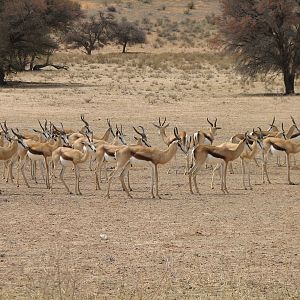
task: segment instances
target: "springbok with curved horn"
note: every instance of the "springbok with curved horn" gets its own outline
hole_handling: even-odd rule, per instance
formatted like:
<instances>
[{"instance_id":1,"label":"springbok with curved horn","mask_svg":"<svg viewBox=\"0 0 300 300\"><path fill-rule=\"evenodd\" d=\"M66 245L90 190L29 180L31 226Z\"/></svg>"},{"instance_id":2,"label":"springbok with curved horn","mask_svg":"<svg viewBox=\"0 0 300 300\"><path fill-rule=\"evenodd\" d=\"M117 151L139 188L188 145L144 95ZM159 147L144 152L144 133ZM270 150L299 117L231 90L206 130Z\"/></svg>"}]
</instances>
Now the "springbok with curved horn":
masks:
<instances>
[{"instance_id":1,"label":"springbok with curved horn","mask_svg":"<svg viewBox=\"0 0 300 300\"><path fill-rule=\"evenodd\" d=\"M69 148L62 148L61 151L60 156L60 160L62 167L60 174L60 179L65 187L69 194L72 194L63 177L65 170L66 167L72 167L74 168L75 176L75 194L78 195L82 195L79 184L80 180L80 170L79 165L80 165L86 162L90 155L90 154L95 152L96 150L95 146L92 144L88 137L89 142L83 141L83 152L80 151L75 149Z\"/></svg>"},{"instance_id":2,"label":"springbok with curved horn","mask_svg":"<svg viewBox=\"0 0 300 300\"><path fill-rule=\"evenodd\" d=\"M96 177L96 190L101 190L99 182L99 176L100 176L101 179L101 172L98 177L98 175L101 170L102 165L109 161L115 161L116 159L115 154L120 148L128 146L121 140L121 145L117 142L117 138L116 140L115 143L109 144L104 144L97 147L96 155L97 165L95 173ZM144 145L148 147L151 147L148 141L144 128L142 126L138 126L138 128L141 128L141 131L137 130L137 128L133 127L133 128L137 134L138 133L141 137L134 137L136 141L136 145ZM123 135L124 133L117 130L116 135L116 137L120 136L118 135ZM129 176L129 172L128 175L128 187L130 191L132 190L130 186ZM107 177L107 172L106 175Z\"/></svg>"},{"instance_id":3,"label":"springbok with curved horn","mask_svg":"<svg viewBox=\"0 0 300 300\"><path fill-rule=\"evenodd\" d=\"M107 129L102 137L100 137L96 135L93 136L93 139L96 140L106 141L106 143L109 139L110 135L114 136L115 138L114 133L111 123L110 119L107 119L108 129Z\"/></svg>"},{"instance_id":4,"label":"springbok with curved horn","mask_svg":"<svg viewBox=\"0 0 300 300\"><path fill-rule=\"evenodd\" d=\"M107 193L107 197L110 198L110 188L112 181L112 179L118 175L121 181L123 189L130 198L132 197L128 189L125 184L124 179L131 165L140 164L149 163L152 168L152 177L151 192L152 198L156 198L161 198L158 192L158 165L165 164L171 160L175 155L177 151L178 146L183 150L182 146L182 142L178 132L178 130L175 126L174 131L174 138L169 144L168 148L165 150L161 150L155 147L139 146L141 145L129 146L120 148L115 154L117 162L115 170L110 174L108 182ZM154 196L154 183L156 187L156 192Z\"/></svg>"},{"instance_id":5,"label":"springbok with curved horn","mask_svg":"<svg viewBox=\"0 0 300 300\"><path fill-rule=\"evenodd\" d=\"M207 121L210 125L208 133L202 130L200 130L194 134L194 137L195 143L199 144L203 144L212 145L215 137L217 135L217 131L223 128L217 126L217 117L214 122L213 124L207 117Z\"/></svg>"},{"instance_id":6,"label":"springbok with curved horn","mask_svg":"<svg viewBox=\"0 0 300 300\"><path fill-rule=\"evenodd\" d=\"M155 127L159 129L159 134L162 138L162 139L165 144L165 145L169 146L172 141L173 141L175 137L174 134L167 135L166 132L166 128L171 124L169 123L166 124L166 116L163 121L164 122L161 122L161 118L159 116L158 123L159 124L152 123ZM178 135L180 138L183 144L186 144L186 138L187 136L186 131L182 131L178 133ZM177 159L175 154L175 171L176 175L178 171L177 163ZM170 170L170 168L168 171L169 174Z\"/></svg>"},{"instance_id":7,"label":"springbok with curved horn","mask_svg":"<svg viewBox=\"0 0 300 300\"><path fill-rule=\"evenodd\" d=\"M49 166L48 161L50 157L51 159L52 153L52 152L60 146L62 145L62 141L60 137L52 144L48 142L42 143L32 141L32 142L28 143L28 140L25 140L27 145L27 156L33 161L37 161L44 162L45 164L46 170L46 174L45 183L47 188L50 188L49 171ZM26 163L26 154L25 156L22 160L20 168L23 178L27 187L30 187L27 180L25 175L24 170ZM20 134L12 130L12 131L18 138L22 138L24 137Z\"/></svg>"},{"instance_id":8,"label":"springbok with curved horn","mask_svg":"<svg viewBox=\"0 0 300 300\"><path fill-rule=\"evenodd\" d=\"M164 143L168 146L169 146L172 141L173 141L175 137L174 134L169 135L167 136L166 132L166 128L171 124L169 123L166 124L166 117L165 117L163 122L162 123L160 118L159 116L158 124L152 123L155 127L159 129L159 134L162 138ZM178 133L178 135L183 142L185 142L186 136L186 132L184 131L182 131Z\"/></svg>"},{"instance_id":9,"label":"springbok with curved horn","mask_svg":"<svg viewBox=\"0 0 300 300\"><path fill-rule=\"evenodd\" d=\"M208 130L209 131L200 130L194 133L193 136L193 141L194 147L201 144L212 145L215 137L217 135L217 131L223 128L217 126L217 117L214 122L213 124L208 118L206 119L210 126ZM190 161L192 157L191 154L191 152L188 152L187 157L187 165L186 169L185 174L187 174L190 166ZM206 167L207 169L207 164Z\"/></svg>"},{"instance_id":10,"label":"springbok with curved horn","mask_svg":"<svg viewBox=\"0 0 300 300\"><path fill-rule=\"evenodd\" d=\"M201 167L207 160L207 159L211 159L216 160L221 163L221 189L224 193L228 193L226 182L226 179L228 162L232 161L238 158L245 149L245 145L248 139L247 133L245 133L244 139L237 145L236 149L233 150L229 147L225 145L216 146L199 144L196 148L195 146L193 153L194 163L189 172L189 183L190 191L193 195L192 182L193 178L194 185L197 193L199 193L199 191L196 180L197 173L198 173Z\"/></svg>"},{"instance_id":11,"label":"springbok with curved horn","mask_svg":"<svg viewBox=\"0 0 300 300\"><path fill-rule=\"evenodd\" d=\"M88 122L85 120L84 115L85 114L81 114L81 121L86 125L82 127L79 132L82 134L87 135L91 137L93 133L93 132L90 127Z\"/></svg>"},{"instance_id":12,"label":"springbok with curved horn","mask_svg":"<svg viewBox=\"0 0 300 300\"><path fill-rule=\"evenodd\" d=\"M278 138L274 137L268 137L263 140L264 149L263 154L262 175L262 179L263 183L265 183L264 176L265 174L267 179L268 183L271 183L268 174L267 168L267 164L268 158L270 153L275 154L285 153L286 157L287 167L287 178L288 184L293 185L294 185L290 178L290 155L292 154L296 154L300 152L300 142L297 135L293 138L287 139ZM283 129L283 124L282 127Z\"/></svg>"},{"instance_id":13,"label":"springbok with curved horn","mask_svg":"<svg viewBox=\"0 0 300 300\"><path fill-rule=\"evenodd\" d=\"M248 188L252 191L252 187L250 177L250 164L251 160L252 160L257 163L256 160L256 156L261 149L262 151L263 147L262 140L259 139L261 138L256 138L249 136L247 143L247 148L246 146L244 150L240 156L242 171L243 186L246 191L247 189L245 176L246 172L246 166L247 164L248 174ZM237 143L226 142L218 146L225 146L232 150L234 150L238 147ZM211 184L211 189L214 189L214 177L216 170L221 170L221 164L217 164L214 168L213 170ZM220 176L221 178L221 174L220 172Z\"/></svg>"},{"instance_id":14,"label":"springbok with curved horn","mask_svg":"<svg viewBox=\"0 0 300 300\"><path fill-rule=\"evenodd\" d=\"M7 164L8 172L6 180L7 183L10 177L11 181L13 181L12 169L13 161L14 163L13 157L15 157L19 148L26 149L27 147L26 143L24 142L23 138L14 137L12 138L8 135L8 131L6 131L5 134L6 139L8 140L10 144L0 147L0 160L6 162Z\"/></svg>"}]
</instances>

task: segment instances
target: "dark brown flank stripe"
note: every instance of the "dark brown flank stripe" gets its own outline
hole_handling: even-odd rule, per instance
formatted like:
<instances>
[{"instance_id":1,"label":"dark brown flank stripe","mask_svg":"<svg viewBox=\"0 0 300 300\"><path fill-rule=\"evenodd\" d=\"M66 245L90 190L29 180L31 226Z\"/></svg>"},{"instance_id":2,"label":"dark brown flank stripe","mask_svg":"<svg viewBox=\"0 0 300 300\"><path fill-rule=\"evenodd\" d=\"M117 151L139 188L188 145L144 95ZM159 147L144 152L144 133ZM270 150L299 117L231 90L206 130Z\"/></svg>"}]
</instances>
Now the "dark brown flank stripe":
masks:
<instances>
[{"instance_id":1,"label":"dark brown flank stripe","mask_svg":"<svg viewBox=\"0 0 300 300\"><path fill-rule=\"evenodd\" d=\"M286 151L286 149L279 146L272 142L269 143L277 150L280 151Z\"/></svg>"},{"instance_id":2,"label":"dark brown flank stripe","mask_svg":"<svg viewBox=\"0 0 300 300\"><path fill-rule=\"evenodd\" d=\"M291 138L292 139L298 137L300 134L300 132L297 133L292 135Z\"/></svg>"},{"instance_id":3,"label":"dark brown flank stripe","mask_svg":"<svg viewBox=\"0 0 300 300\"><path fill-rule=\"evenodd\" d=\"M204 133L205 138L207 138L212 144L213 140L209 135L208 135Z\"/></svg>"},{"instance_id":4,"label":"dark brown flank stripe","mask_svg":"<svg viewBox=\"0 0 300 300\"><path fill-rule=\"evenodd\" d=\"M43 152L29 148L28 149L28 150L31 154L36 155L43 155Z\"/></svg>"},{"instance_id":5,"label":"dark brown flank stripe","mask_svg":"<svg viewBox=\"0 0 300 300\"><path fill-rule=\"evenodd\" d=\"M62 153L61 156L64 160L72 161L74 160L70 157Z\"/></svg>"},{"instance_id":6,"label":"dark brown flank stripe","mask_svg":"<svg viewBox=\"0 0 300 300\"><path fill-rule=\"evenodd\" d=\"M141 154L135 153L136 152L131 152L131 156L132 156L137 159L139 160L150 161L151 161L151 158L148 157Z\"/></svg>"},{"instance_id":7,"label":"dark brown flank stripe","mask_svg":"<svg viewBox=\"0 0 300 300\"><path fill-rule=\"evenodd\" d=\"M64 148L72 148L72 146L68 145L63 145Z\"/></svg>"},{"instance_id":8,"label":"dark brown flank stripe","mask_svg":"<svg viewBox=\"0 0 300 300\"><path fill-rule=\"evenodd\" d=\"M214 152L210 150L207 151L208 153L209 154L216 158L225 159L225 156L222 155L218 153Z\"/></svg>"}]
</instances>

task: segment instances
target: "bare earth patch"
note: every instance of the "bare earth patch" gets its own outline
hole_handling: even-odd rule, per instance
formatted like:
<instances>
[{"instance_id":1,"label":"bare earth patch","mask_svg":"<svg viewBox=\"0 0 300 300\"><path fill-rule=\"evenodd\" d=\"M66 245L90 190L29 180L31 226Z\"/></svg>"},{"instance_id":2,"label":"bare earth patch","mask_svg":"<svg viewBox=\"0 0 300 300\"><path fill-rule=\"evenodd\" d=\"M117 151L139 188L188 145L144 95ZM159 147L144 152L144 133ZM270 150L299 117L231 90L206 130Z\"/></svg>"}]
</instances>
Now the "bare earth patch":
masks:
<instances>
[{"instance_id":1,"label":"bare earth patch","mask_svg":"<svg viewBox=\"0 0 300 300\"><path fill-rule=\"evenodd\" d=\"M131 175L134 199L128 199L122 190L118 179L114 180L111 200L105 198L106 183L102 183L102 191L95 191L94 173L83 167L81 184L83 196L67 195L61 183L56 179L53 195L46 190L41 179L38 185L30 182L32 188L1 182L0 209L0 299L22 298L39 299L49 298L123 299L295 299L299 297L300 270L299 249L300 215L299 198L300 168L291 170L292 178L299 185L287 186L285 167L275 167L275 157L270 162L271 185L261 185L260 168L252 166L254 191L243 190L239 161L234 164L235 174L228 176L229 195L224 196L217 185L214 191L210 189L211 170L203 170L198 177L201 195L190 195L187 184L189 179L183 174L184 156L178 153L178 163L181 167L180 174L175 174L173 161L159 169L159 184L162 200L150 198L150 168L133 168ZM258 82L243 83L229 68L220 68L204 60L201 68L190 67L178 68L171 62L161 68L155 66L154 57L152 66L141 66L138 62L98 63L73 62L69 71L46 71L19 74L11 78L16 82L0 91L1 121L7 120L9 126L24 128L37 127L37 119L48 119L56 123L63 121L66 127L80 128L80 114L84 113L97 133L103 133L106 128L106 118L111 118L114 123L123 124L128 140L132 140L132 125L144 125L153 146L165 147L152 124L161 116L166 116L171 125L190 132L207 127L206 117L217 118L222 129L217 137L216 144L228 140L231 135L260 126L265 128L275 114L279 124L282 120L288 127L291 113L299 123L300 117L299 96L285 97L270 93L270 89L276 93L282 90L280 80L271 86ZM65 180L74 188L74 175L70 169ZM171 174L166 173L171 166Z\"/></svg>"}]
</instances>

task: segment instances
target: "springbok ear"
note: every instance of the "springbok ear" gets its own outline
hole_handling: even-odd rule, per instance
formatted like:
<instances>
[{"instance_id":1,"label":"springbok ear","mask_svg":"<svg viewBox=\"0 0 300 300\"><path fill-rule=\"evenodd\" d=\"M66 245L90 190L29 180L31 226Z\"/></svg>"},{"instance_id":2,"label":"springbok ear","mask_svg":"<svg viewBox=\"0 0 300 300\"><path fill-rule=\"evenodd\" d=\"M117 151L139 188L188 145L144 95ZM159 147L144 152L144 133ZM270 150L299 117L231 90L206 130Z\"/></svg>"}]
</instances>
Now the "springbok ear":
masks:
<instances>
[{"instance_id":1,"label":"springbok ear","mask_svg":"<svg viewBox=\"0 0 300 300\"><path fill-rule=\"evenodd\" d=\"M170 124L169 122L168 124L163 126L165 128L167 128Z\"/></svg>"}]
</instances>

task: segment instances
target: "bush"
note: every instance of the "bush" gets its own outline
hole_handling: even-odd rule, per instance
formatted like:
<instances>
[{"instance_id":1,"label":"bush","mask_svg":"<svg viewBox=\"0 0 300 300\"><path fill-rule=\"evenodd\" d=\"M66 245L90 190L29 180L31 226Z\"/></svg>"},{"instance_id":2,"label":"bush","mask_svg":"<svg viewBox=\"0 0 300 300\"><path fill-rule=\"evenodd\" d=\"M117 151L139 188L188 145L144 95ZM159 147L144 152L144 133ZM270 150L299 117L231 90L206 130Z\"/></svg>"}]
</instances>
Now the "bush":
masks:
<instances>
[{"instance_id":1,"label":"bush","mask_svg":"<svg viewBox=\"0 0 300 300\"><path fill-rule=\"evenodd\" d=\"M107 9L109 12L117 12L117 9L113 6L108 6Z\"/></svg>"}]
</instances>

